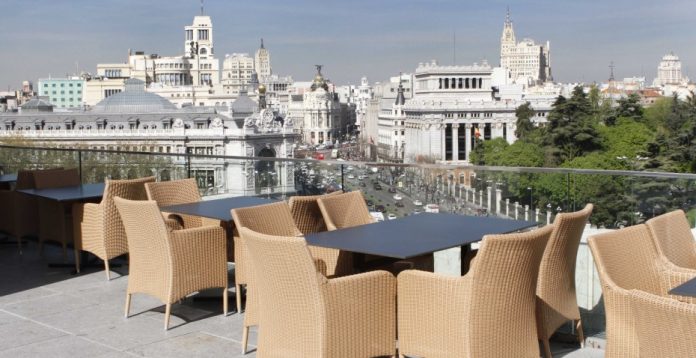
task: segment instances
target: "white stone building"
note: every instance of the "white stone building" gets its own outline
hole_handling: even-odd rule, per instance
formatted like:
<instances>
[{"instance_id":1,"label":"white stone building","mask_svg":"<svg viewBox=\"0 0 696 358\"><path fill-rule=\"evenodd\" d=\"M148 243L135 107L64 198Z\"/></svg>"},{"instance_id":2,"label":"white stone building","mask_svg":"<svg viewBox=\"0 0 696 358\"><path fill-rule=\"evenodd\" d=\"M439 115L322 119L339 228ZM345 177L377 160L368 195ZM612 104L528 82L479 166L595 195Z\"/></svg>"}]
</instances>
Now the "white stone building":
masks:
<instances>
[{"instance_id":1,"label":"white stone building","mask_svg":"<svg viewBox=\"0 0 696 358\"><path fill-rule=\"evenodd\" d=\"M538 45L531 39L524 39L518 43L516 39L512 21L508 10L501 38L500 65L509 71L509 78L514 82L519 84L530 85L541 83L552 80L551 71L550 44L547 40L546 45Z\"/></svg>"},{"instance_id":2,"label":"white stone building","mask_svg":"<svg viewBox=\"0 0 696 358\"><path fill-rule=\"evenodd\" d=\"M259 105L243 92L229 107L227 113L212 107L196 107L178 108L168 100L145 90L145 82L137 79L128 79L122 92L111 95L88 110L53 112L52 104L36 99L28 102L19 113L0 113L0 138L11 138L42 147L83 148L167 153L289 158L293 156L293 146L299 138L291 120L283 119L277 112ZM294 173L292 163L242 160L226 160L218 158L192 158L189 175L197 179L200 190L207 194L221 194L234 196L294 191ZM168 157L156 167L147 167L148 173L130 173L129 163L112 163L118 156L104 155L94 170L88 173L101 181L106 177L123 178L135 175L156 175L160 180L183 178L189 173L184 156ZM111 168L107 173L102 168ZM263 100L263 89L260 94Z\"/></svg>"},{"instance_id":3,"label":"white stone building","mask_svg":"<svg viewBox=\"0 0 696 358\"><path fill-rule=\"evenodd\" d=\"M254 59L245 53L234 53L231 55L227 55L223 63L222 77L221 81L224 93L230 95L237 96L242 88L246 89L250 81L251 81L254 70Z\"/></svg>"},{"instance_id":4,"label":"white stone building","mask_svg":"<svg viewBox=\"0 0 696 358\"><path fill-rule=\"evenodd\" d=\"M682 65L679 57L672 52L663 56L663 57L657 68L657 76L652 84L657 87L665 86L669 85L674 86L681 86L686 85L690 80L682 74Z\"/></svg>"},{"instance_id":5,"label":"white stone building","mask_svg":"<svg viewBox=\"0 0 696 358\"><path fill-rule=\"evenodd\" d=\"M424 159L450 163L467 163L471 152L474 148L476 139L485 140L496 138L504 138L509 144L517 140L514 133L516 126L515 108L529 101L536 112L533 122L537 124L546 123L546 117L560 89L556 87L532 92L523 91L518 95L505 97L498 94L500 88L507 85L493 81L494 69L486 63L467 66L439 66L435 60L429 63L420 63L412 76L413 96L409 99L403 85L397 89L397 95L390 105L383 105L378 116L379 145L379 160L413 162Z\"/></svg>"}]
</instances>

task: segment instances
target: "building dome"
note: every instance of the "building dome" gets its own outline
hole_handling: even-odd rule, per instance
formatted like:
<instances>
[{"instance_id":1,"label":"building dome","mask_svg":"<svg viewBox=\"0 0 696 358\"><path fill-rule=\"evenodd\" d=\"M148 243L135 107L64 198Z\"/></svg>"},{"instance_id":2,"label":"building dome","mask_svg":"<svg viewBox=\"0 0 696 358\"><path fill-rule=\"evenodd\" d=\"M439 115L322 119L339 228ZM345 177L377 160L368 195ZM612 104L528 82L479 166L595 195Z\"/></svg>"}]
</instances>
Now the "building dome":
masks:
<instances>
[{"instance_id":1,"label":"building dome","mask_svg":"<svg viewBox=\"0 0 696 358\"><path fill-rule=\"evenodd\" d=\"M265 94L266 92L266 86L262 84L260 84L258 88L259 95L260 94Z\"/></svg>"},{"instance_id":2,"label":"building dome","mask_svg":"<svg viewBox=\"0 0 696 358\"><path fill-rule=\"evenodd\" d=\"M125 81L125 87L124 91L110 96L102 100L93 107L92 112L107 113L156 113L177 111L177 107L166 99L156 94L145 91L145 82L137 79L129 79Z\"/></svg>"}]
</instances>

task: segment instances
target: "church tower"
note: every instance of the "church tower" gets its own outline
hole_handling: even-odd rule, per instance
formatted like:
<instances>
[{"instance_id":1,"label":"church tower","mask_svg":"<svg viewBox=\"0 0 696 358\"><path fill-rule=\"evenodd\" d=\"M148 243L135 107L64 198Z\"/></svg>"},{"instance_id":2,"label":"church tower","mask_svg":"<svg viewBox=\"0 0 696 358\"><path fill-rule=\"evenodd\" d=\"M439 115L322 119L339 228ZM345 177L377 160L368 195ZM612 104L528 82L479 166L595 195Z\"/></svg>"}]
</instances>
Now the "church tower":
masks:
<instances>
[{"instance_id":1,"label":"church tower","mask_svg":"<svg viewBox=\"0 0 696 358\"><path fill-rule=\"evenodd\" d=\"M510 56L509 56L516 46L516 40L512 22L510 18L510 12L508 7L504 27L501 37L501 43L500 62L500 66L509 68L510 63L509 62Z\"/></svg>"}]
</instances>

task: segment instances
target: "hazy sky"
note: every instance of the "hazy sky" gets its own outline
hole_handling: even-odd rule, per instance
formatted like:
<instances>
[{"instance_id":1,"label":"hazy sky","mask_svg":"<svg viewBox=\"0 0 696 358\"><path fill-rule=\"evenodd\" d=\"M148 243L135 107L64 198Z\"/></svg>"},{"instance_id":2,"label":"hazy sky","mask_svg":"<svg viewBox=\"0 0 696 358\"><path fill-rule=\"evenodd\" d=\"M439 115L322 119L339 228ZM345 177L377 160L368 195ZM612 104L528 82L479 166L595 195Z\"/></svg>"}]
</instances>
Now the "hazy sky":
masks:
<instances>
[{"instance_id":1,"label":"hazy sky","mask_svg":"<svg viewBox=\"0 0 696 358\"><path fill-rule=\"evenodd\" d=\"M316 64L323 64L325 75L338 84L359 83L360 77L366 74L371 82L383 80L401 71L412 72L419 62L437 59L444 65L453 62L453 33L456 32L456 59L458 64L470 64L485 58L492 64L499 64L499 44L506 6L510 6L517 38L531 37L538 42L551 41L552 72L556 80L561 82L598 81L608 78L610 61L614 60L616 78L645 74L651 81L662 56L672 50L681 57L685 73L696 77L696 50L694 33L696 0L533 0L529 1L399 0L289 0L205 0L205 13L212 16L216 56L222 60L226 53L255 51L262 36L270 52L274 73L293 76L294 80L309 80ZM78 62L79 69L94 73L97 63L125 62L128 48L168 56L183 54L184 28L199 11L199 0L2 0L0 10L0 89L18 88L23 80L74 73Z\"/></svg>"}]
</instances>

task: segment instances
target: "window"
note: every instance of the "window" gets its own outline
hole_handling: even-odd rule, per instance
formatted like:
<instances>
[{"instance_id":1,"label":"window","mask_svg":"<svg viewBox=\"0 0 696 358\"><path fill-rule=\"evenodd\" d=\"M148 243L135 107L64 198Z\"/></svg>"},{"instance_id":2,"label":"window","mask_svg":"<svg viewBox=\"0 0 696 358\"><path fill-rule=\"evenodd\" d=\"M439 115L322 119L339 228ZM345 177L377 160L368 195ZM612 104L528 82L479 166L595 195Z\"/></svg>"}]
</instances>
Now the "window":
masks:
<instances>
[{"instance_id":1,"label":"window","mask_svg":"<svg viewBox=\"0 0 696 358\"><path fill-rule=\"evenodd\" d=\"M198 40L208 40L208 31L207 29L203 30L199 29L198 32Z\"/></svg>"},{"instance_id":2,"label":"window","mask_svg":"<svg viewBox=\"0 0 696 358\"><path fill-rule=\"evenodd\" d=\"M43 87L46 88L48 87L48 84L44 84Z\"/></svg>"},{"instance_id":3,"label":"window","mask_svg":"<svg viewBox=\"0 0 696 358\"><path fill-rule=\"evenodd\" d=\"M64 87L65 85L66 84L62 83L61 82L60 87Z\"/></svg>"},{"instance_id":4,"label":"window","mask_svg":"<svg viewBox=\"0 0 696 358\"><path fill-rule=\"evenodd\" d=\"M81 87L81 83L77 83L77 87Z\"/></svg>"},{"instance_id":5,"label":"window","mask_svg":"<svg viewBox=\"0 0 696 358\"><path fill-rule=\"evenodd\" d=\"M189 41L193 40L193 30L186 30L186 40Z\"/></svg>"},{"instance_id":6,"label":"window","mask_svg":"<svg viewBox=\"0 0 696 358\"><path fill-rule=\"evenodd\" d=\"M69 87L73 87L73 84L71 83L70 82Z\"/></svg>"}]
</instances>

